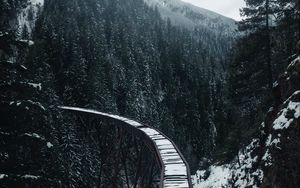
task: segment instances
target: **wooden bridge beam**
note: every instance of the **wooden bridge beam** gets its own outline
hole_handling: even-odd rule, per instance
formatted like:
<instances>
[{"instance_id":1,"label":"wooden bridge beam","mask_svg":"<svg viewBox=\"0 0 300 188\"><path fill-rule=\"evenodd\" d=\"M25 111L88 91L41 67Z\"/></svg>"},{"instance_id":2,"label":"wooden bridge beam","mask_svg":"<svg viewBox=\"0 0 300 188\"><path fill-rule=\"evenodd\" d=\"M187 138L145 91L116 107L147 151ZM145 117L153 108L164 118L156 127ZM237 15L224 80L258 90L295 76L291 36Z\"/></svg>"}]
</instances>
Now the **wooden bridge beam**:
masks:
<instances>
[{"instance_id":1,"label":"wooden bridge beam","mask_svg":"<svg viewBox=\"0 0 300 188\"><path fill-rule=\"evenodd\" d=\"M191 177L189 167L187 162L178 148L172 140L171 140L161 132L152 127L146 126L136 121L131 120L126 118L115 115L109 114L87 109L74 107L58 107L61 109L78 113L82 114L82 113L90 115L90 116L99 118L105 121L111 122L115 125L121 128L143 140L148 149L153 152L161 169L160 188L192 188ZM137 174L140 172L137 170ZM139 180L137 178L136 182Z\"/></svg>"}]
</instances>

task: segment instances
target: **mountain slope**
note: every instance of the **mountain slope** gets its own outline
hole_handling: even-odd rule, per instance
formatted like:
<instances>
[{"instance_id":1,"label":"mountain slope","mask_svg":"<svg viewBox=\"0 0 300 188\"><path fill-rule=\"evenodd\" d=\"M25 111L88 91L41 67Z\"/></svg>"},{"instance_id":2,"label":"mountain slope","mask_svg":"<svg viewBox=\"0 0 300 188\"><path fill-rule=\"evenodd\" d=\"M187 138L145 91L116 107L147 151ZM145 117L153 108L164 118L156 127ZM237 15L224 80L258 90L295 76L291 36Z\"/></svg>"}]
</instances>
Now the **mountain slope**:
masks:
<instances>
[{"instance_id":1,"label":"mountain slope","mask_svg":"<svg viewBox=\"0 0 300 188\"><path fill-rule=\"evenodd\" d=\"M20 18L14 23L25 39L34 39L34 43L29 50L20 51L16 64L27 66L26 82L36 83L44 88L32 98L45 106L45 119L32 124L32 120L25 123L31 127L29 134L38 133L52 142L49 148L45 143L42 149L37 147L36 154L44 154L40 157L48 162L42 164L46 170L39 171L40 167L26 172L22 167L22 161L17 161L8 154L8 159L0 160L0 165L6 164L7 170L0 172L0 181L5 181L15 170L4 160L10 160L12 164L20 166L17 175L31 175L61 182L61 187L95 187L99 184L103 187L109 187L112 180L117 180L110 174L123 172L110 165L121 163L115 155L118 148L113 148L112 157L106 158L106 146L115 146L114 139L117 134L112 130L108 134L94 128L87 131L97 133L97 135L86 134L86 130L82 130L82 125L76 118L61 113L56 107L63 104L67 105L85 107L127 116L160 129L176 142L188 160L192 170L197 169L200 158L210 156L216 145L216 137L222 135L219 130L226 125L227 113L223 107L225 98L224 80L225 58L230 48L228 37L216 34L220 31L210 32L214 27L197 27L194 32L186 28L172 25L161 18L158 11L150 7L141 0L111 0L107 1L95 0L59 0L45 1L41 10L37 0L29 2L23 0L25 4L16 10L15 19ZM0 116L1 132L4 124L11 125L15 117L24 115L19 110L12 117ZM38 158L28 149L28 155L20 147L19 152L25 156L32 156L28 161L34 161ZM3 114L13 106L17 110L21 107L17 100L9 107L2 108ZM41 182L36 182L34 178L31 182L25 182L26 187L36 183L43 187L50 187ZM13 92L23 97L32 92ZM19 180L12 179L7 182L8 188L12 181L19 184ZM120 187L124 187L123 179L119 178ZM0 150L1 157L6 156L5 151ZM11 97L10 93L6 92L3 97ZM0 20L9 18L1 14ZM24 122L16 122L16 125L24 125ZM11 148L5 143L2 148ZM15 73L9 69L6 74ZM36 142L29 146L36 147ZM20 0L13 0L14 4ZM102 139L108 140L102 143Z\"/></svg>"},{"instance_id":2,"label":"mountain slope","mask_svg":"<svg viewBox=\"0 0 300 188\"><path fill-rule=\"evenodd\" d=\"M237 27L234 20L221 15L211 11L198 7L188 3L183 2L180 0L144 0L149 6L153 7L157 7L159 11L164 19L170 19L173 24L176 25L183 26L187 28L192 29L199 27L205 28L211 31L216 33L220 33L224 35L231 35L235 34Z\"/></svg>"},{"instance_id":3,"label":"mountain slope","mask_svg":"<svg viewBox=\"0 0 300 188\"><path fill-rule=\"evenodd\" d=\"M219 166L212 165L206 170L202 170L198 171L194 178L194 184L196 188L201 188L234 187L260 187L262 188L277 187L291 188L300 186L299 176L300 172L299 167L299 160L300 152L299 145L300 141L299 137L300 103L300 53L296 59L294 59L288 67L286 72L279 78L278 82L274 82L273 95L275 100L273 105L268 112L265 121L262 123L258 137L254 138L249 145L240 150L236 159L232 163Z\"/></svg>"}]
</instances>

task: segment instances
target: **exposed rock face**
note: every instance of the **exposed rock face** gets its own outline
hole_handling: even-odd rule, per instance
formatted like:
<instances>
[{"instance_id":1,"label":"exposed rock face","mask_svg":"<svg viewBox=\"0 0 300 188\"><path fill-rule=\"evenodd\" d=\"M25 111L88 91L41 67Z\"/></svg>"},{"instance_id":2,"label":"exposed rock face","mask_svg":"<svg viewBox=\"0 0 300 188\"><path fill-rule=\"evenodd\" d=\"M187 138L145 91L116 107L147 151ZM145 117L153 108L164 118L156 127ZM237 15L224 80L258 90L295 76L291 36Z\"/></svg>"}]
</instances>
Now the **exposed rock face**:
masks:
<instances>
[{"instance_id":1,"label":"exposed rock face","mask_svg":"<svg viewBox=\"0 0 300 188\"><path fill-rule=\"evenodd\" d=\"M274 83L273 93L274 99L274 106L270 108L264 123L262 124L260 137L256 139L247 147L252 146L248 152L248 160L239 168L236 164L233 173L233 177L231 181L235 187L239 187L239 182L246 181L246 186L255 186L263 188L287 188L300 187L300 115L300 71L299 73L300 56L298 54L297 58L292 61L284 75L280 76L279 81ZM245 165L247 167L241 171Z\"/></svg>"},{"instance_id":2,"label":"exposed rock face","mask_svg":"<svg viewBox=\"0 0 300 188\"><path fill-rule=\"evenodd\" d=\"M274 121L269 121L267 127L269 134L268 138L270 138L268 142L264 145L262 145L262 149L269 147L269 150L272 161L272 164L264 170L264 176L261 188L262 187L276 187L280 188L295 187L299 187L300 183L299 174L300 176L300 147L300 131L299 127L300 107L300 92L296 91L291 97L287 99L281 107L281 109L278 114ZM271 120L272 113L268 115Z\"/></svg>"},{"instance_id":3,"label":"exposed rock face","mask_svg":"<svg viewBox=\"0 0 300 188\"><path fill-rule=\"evenodd\" d=\"M287 71L284 75L283 77L287 79L285 80L283 80L281 84L283 87L284 88L288 91L282 90L281 91L284 97L288 96L295 91L299 90L300 88L300 53L296 59L292 61L292 63L288 66Z\"/></svg>"},{"instance_id":4,"label":"exposed rock face","mask_svg":"<svg viewBox=\"0 0 300 188\"><path fill-rule=\"evenodd\" d=\"M269 138L272 138L270 143L274 143L269 149L273 164L264 170L264 176L261 187L265 188L274 187L279 188L300 187L300 120L300 56L298 53L298 57L292 61L284 75L280 77L280 82L274 89L280 92L282 99L277 96L275 96L275 103L274 110L269 112L266 119L266 124L265 131ZM269 142L261 146L264 150L268 145ZM284 103L279 105L283 98Z\"/></svg>"}]
</instances>

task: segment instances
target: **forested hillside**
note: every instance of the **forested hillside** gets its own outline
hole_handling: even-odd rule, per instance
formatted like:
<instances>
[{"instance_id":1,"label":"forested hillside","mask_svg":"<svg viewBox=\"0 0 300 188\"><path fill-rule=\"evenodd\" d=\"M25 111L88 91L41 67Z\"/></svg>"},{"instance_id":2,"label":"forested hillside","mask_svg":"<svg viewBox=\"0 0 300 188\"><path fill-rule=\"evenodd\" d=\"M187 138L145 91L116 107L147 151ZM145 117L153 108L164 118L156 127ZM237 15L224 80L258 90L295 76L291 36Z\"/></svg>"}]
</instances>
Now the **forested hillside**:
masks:
<instances>
[{"instance_id":1,"label":"forested hillside","mask_svg":"<svg viewBox=\"0 0 300 188\"><path fill-rule=\"evenodd\" d=\"M230 68L228 87L235 120L226 143L219 146L229 155L228 151L235 151L230 161L221 160L223 155L217 154L215 163L211 166L207 165L195 175L195 187L299 187L299 180L299 156L299 133L299 92L300 80L298 67L299 63L300 47L299 38L300 30L299 1L290 1L246 0L246 6L240 11L244 18L239 24L239 31L244 34L237 42L232 57ZM232 142L234 147L230 150L223 148Z\"/></svg>"},{"instance_id":2,"label":"forested hillside","mask_svg":"<svg viewBox=\"0 0 300 188\"><path fill-rule=\"evenodd\" d=\"M96 123L70 113L63 112L58 106L72 106L93 109L130 118L157 129L174 141L187 160L193 174L198 170L194 186L229 186L298 187L299 168L293 169L292 164L280 165L286 161L275 148L283 148L283 153L297 161L299 137L297 128L291 126L292 131L275 132L273 122L281 121L280 114L286 113L291 124L296 126L299 118L298 92L299 86L299 52L294 51L300 33L299 0L246 0L246 7L241 10L244 19L235 26L235 21L212 12L175 0L5 0L0 2L0 187L127 187L158 186L159 175L149 178L153 184L139 180L144 163L139 159L144 158L152 163L151 153L143 147L143 142L114 127L112 122L102 121ZM289 184L286 176L273 180L272 175L279 174L278 169L288 172L294 181ZM287 148L277 145L279 134L284 138L283 144L287 143ZM274 157L272 163L265 160L269 155ZM280 74L280 82L274 82ZM87 126L86 121L91 124L97 126ZM266 117L264 126L259 128ZM296 152L289 153L290 148Z\"/></svg>"},{"instance_id":3,"label":"forested hillside","mask_svg":"<svg viewBox=\"0 0 300 188\"><path fill-rule=\"evenodd\" d=\"M272 98L270 98L270 94L278 76L284 72L287 66L294 57L292 57L296 52L295 48L299 37L300 28L299 15L299 2L295 1L284 1L279 0L275 1L246 1L247 7L243 8L241 14L247 17L239 23L240 31L247 35L237 42L235 59L231 62L231 91L235 106L239 107L242 114L242 120L247 120L241 123L246 127L252 126L257 127L265 116L258 114L265 114L272 102Z\"/></svg>"},{"instance_id":4,"label":"forested hillside","mask_svg":"<svg viewBox=\"0 0 300 188\"><path fill-rule=\"evenodd\" d=\"M201 32L195 34L183 28L175 27L161 19L159 12L149 7L142 1L133 0L131 1L89 1L83 2L79 1L49 2L45 4L43 13L37 23L35 40L37 43L32 53L37 53L33 57L40 60L53 69L54 91L59 97L63 104L68 105L87 107L131 117L158 128L167 133L169 137L173 138L186 155L190 161L196 163L201 157L210 155L216 141L216 129L222 127L223 123L216 118L227 118L224 110L218 108L222 106L225 90L224 86L226 61L222 56L229 51L230 40L223 43L204 43L201 39ZM209 38L207 33L202 34ZM55 14L51 13L56 10Z\"/></svg>"},{"instance_id":5,"label":"forested hillside","mask_svg":"<svg viewBox=\"0 0 300 188\"><path fill-rule=\"evenodd\" d=\"M143 0L128 0L124 1L112 0L107 1L93 0L65 0L37 1L16 0L1 3L1 72L1 109L1 135L1 183L4 187L17 186L48 186L78 187L109 186L111 179L105 179L102 174L117 170L112 167L108 169L101 164L113 164L114 158L107 159L100 140L106 139L107 145L113 145L114 132L100 132L95 128L89 131L98 134L96 140L94 134L86 135L77 119L60 111L57 107L63 105L91 108L105 112L127 116L158 128L174 140L188 160L192 169L196 170L201 157L211 157L216 145L217 139L225 136L221 133L217 134L218 130L225 129L227 116L226 109L222 108L227 94L224 86L228 62L225 58L233 42L233 37L215 39L215 34L210 34L205 27L194 31L189 29L172 25L170 21L162 19L157 8L147 6ZM118 183L122 188L122 180Z\"/></svg>"}]
</instances>

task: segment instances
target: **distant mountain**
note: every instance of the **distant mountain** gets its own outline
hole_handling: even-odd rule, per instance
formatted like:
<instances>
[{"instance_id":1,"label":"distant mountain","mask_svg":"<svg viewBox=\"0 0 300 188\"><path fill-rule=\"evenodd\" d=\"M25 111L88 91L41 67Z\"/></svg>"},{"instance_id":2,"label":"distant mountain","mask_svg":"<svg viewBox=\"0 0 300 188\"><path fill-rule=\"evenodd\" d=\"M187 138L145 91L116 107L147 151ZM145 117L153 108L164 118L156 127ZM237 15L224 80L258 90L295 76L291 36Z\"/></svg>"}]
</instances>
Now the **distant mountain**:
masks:
<instances>
[{"instance_id":1,"label":"distant mountain","mask_svg":"<svg viewBox=\"0 0 300 188\"><path fill-rule=\"evenodd\" d=\"M180 0L144 0L149 6L153 7L157 7L161 15L165 19L169 19L175 25L183 26L187 28L192 29L199 27L206 28L214 32L230 35L235 34L237 28L235 20L232 19L206 9L201 8L188 3L184 2Z\"/></svg>"}]
</instances>

